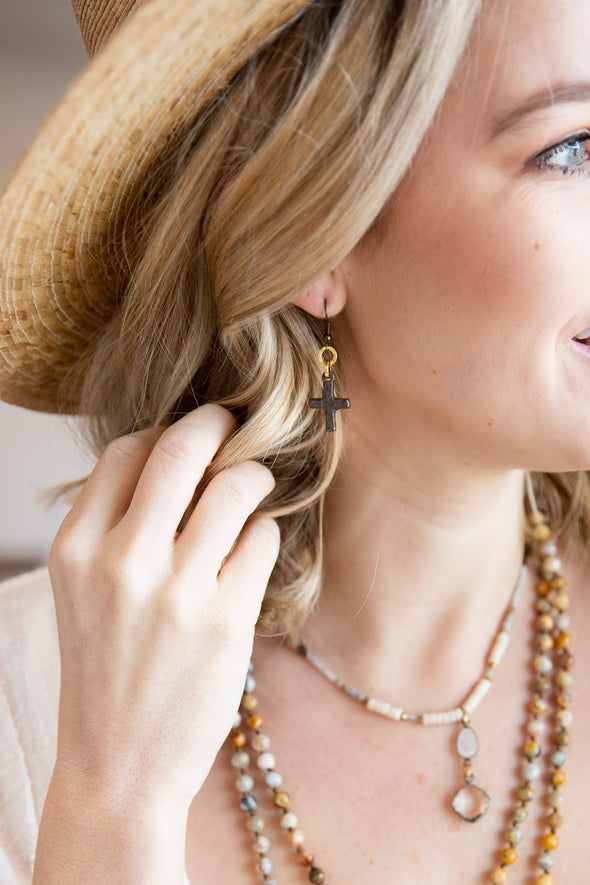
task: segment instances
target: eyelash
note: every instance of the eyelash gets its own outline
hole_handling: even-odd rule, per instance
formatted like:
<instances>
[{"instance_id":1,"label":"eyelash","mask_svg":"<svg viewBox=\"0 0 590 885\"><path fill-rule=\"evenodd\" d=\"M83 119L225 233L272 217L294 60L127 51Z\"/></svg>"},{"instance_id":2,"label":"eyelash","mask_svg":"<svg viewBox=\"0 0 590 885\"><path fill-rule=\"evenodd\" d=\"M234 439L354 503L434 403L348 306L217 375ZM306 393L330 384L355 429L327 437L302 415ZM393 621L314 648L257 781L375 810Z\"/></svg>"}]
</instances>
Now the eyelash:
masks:
<instances>
[{"instance_id":1,"label":"eyelash","mask_svg":"<svg viewBox=\"0 0 590 885\"><path fill-rule=\"evenodd\" d=\"M590 174L587 170L581 168L583 164L590 156L590 155L585 143L590 141L590 130L584 130L566 137L566 138L543 151L539 154L532 158L531 163L535 164L538 169L544 169L559 170L563 175L570 174ZM568 149L569 148L576 148L580 162L566 163L553 163L549 161Z\"/></svg>"}]
</instances>

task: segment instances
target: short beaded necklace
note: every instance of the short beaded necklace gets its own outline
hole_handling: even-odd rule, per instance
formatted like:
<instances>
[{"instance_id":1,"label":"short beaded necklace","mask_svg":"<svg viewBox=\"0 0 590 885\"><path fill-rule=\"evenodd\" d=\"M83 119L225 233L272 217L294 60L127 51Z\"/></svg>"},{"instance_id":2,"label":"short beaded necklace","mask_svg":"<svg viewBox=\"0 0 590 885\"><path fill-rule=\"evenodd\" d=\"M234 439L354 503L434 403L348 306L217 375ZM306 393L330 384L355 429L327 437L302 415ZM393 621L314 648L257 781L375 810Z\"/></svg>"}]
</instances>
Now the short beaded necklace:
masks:
<instances>
[{"instance_id":1,"label":"short beaded necklace","mask_svg":"<svg viewBox=\"0 0 590 885\"><path fill-rule=\"evenodd\" d=\"M532 542L529 560L535 559L539 578L536 587L535 611L536 615L533 694L527 726L528 737L523 747L522 781L517 791L518 802L511 812L511 823L504 835L505 844L489 880L492 885L505 885L509 880L509 870L518 858L516 848L524 836L524 827L535 792L533 786L542 776L540 739L545 729L550 703L555 712L554 719L553 747L548 758L548 783L546 831L542 838L543 850L537 860L539 870L535 877L535 885L553 885L554 850L560 845L557 831L563 823L561 812L563 798L560 788L565 782L563 767L570 738L569 728L573 718L569 709L573 659L570 650L569 618L566 612L569 602L555 544L545 518L534 505L528 517ZM240 807L248 815L246 824L253 837L253 848L258 857L256 869L264 885L278 885L273 876L273 863L269 855L270 841L264 834L265 822L258 813L258 801L253 792L256 783L249 771L251 759L246 749L249 735L251 745L257 755L256 766L273 795L274 804L281 814L280 823L306 872L308 880L316 885L327 883L326 875L305 846L305 837L291 808L291 800L283 785L283 778L275 767L275 757L270 753L271 739L263 732L264 721L258 710L253 666L251 662L239 711L234 723L231 739L234 750L231 763L240 772L235 785L241 795ZM437 724L462 721L463 726L460 733L470 730L456 746L465 766L465 785L456 793L455 800L466 787L474 786L469 753L476 754L477 743L469 723L469 715L483 698L489 687L477 689L484 679L490 682L504 652L524 581L524 571L520 578L487 661L484 676L468 696L473 704L465 711L466 702L455 710L433 715L444 717ZM300 643L297 649L331 681L352 698L372 710L397 721L413 721L419 724L432 724L428 714L408 714L384 702L374 701L370 708L368 695L346 685ZM461 803L458 813L466 820L476 820L481 814L465 817ZM487 804L478 793L475 809Z\"/></svg>"},{"instance_id":2,"label":"short beaded necklace","mask_svg":"<svg viewBox=\"0 0 590 885\"><path fill-rule=\"evenodd\" d=\"M479 748L479 743L471 722L471 715L488 694L496 671L500 664L508 645L516 611L521 597L527 574L527 565L523 564L515 590L500 625L481 677L471 690L461 705L450 710L424 713L409 713L401 708L369 696L356 688L347 685L315 655L309 649L300 637L293 637L293 645L321 674L346 694L366 707L369 711L393 720L429 726L452 724L458 722L462 723L456 739L457 752L464 762L464 784L454 795L451 806L457 815L466 821L473 822L480 818L489 808L491 801L487 792L475 784L472 761Z\"/></svg>"}]
</instances>

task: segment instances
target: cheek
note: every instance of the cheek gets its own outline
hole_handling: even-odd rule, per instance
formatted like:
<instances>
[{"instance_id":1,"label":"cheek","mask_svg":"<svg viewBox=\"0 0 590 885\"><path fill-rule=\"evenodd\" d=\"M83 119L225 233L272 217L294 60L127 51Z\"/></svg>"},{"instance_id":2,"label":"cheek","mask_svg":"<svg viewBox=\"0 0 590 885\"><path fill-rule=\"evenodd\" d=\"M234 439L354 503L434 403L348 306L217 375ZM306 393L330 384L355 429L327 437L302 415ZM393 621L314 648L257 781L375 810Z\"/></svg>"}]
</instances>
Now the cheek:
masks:
<instances>
[{"instance_id":1,"label":"cheek","mask_svg":"<svg viewBox=\"0 0 590 885\"><path fill-rule=\"evenodd\" d=\"M572 291L582 292L590 268L586 243L587 231L577 218L566 218L551 205L542 206L529 187L493 198L474 182L465 198L446 202L433 195L430 205L445 206L440 213L424 212L424 205L410 206L391 228L387 252L394 259L389 278L395 290L390 300L390 308L403 329L404 323L421 325L428 336L431 353L448 366L463 355L471 355L471 361L484 348L489 353L503 351L507 357L512 349L522 347L552 350L572 305ZM387 262L382 262L380 275L383 286L387 287Z\"/></svg>"},{"instance_id":2,"label":"cheek","mask_svg":"<svg viewBox=\"0 0 590 885\"><path fill-rule=\"evenodd\" d=\"M351 321L372 380L427 406L457 415L468 410L476 420L487 421L491 412L501 417L513 412L523 391L552 386L556 371L556 342L570 316L567 294L573 285L572 276L580 264L564 262L564 223L554 212L540 211L529 193L513 194L511 200L491 198L472 186L467 199L446 200L431 194L431 199L408 205L394 217L378 248L364 263L358 283L360 298L354 300ZM435 214L430 208L435 204L446 208Z\"/></svg>"},{"instance_id":3,"label":"cheek","mask_svg":"<svg viewBox=\"0 0 590 885\"><path fill-rule=\"evenodd\" d=\"M504 348L508 347L507 334L531 311L523 292L522 279L516 283L515 277L519 256L508 231L492 231L467 211L463 218L458 211L440 223L419 224L418 216L412 215L409 227L396 229L387 244L371 283L371 326L384 334L391 331L394 341L394 355L400 374L410 368L414 377L450 374L456 379L466 372L478 372L485 353L488 362L503 341ZM528 260L535 255L531 241L527 246ZM515 289L520 291L520 298L515 298Z\"/></svg>"}]
</instances>

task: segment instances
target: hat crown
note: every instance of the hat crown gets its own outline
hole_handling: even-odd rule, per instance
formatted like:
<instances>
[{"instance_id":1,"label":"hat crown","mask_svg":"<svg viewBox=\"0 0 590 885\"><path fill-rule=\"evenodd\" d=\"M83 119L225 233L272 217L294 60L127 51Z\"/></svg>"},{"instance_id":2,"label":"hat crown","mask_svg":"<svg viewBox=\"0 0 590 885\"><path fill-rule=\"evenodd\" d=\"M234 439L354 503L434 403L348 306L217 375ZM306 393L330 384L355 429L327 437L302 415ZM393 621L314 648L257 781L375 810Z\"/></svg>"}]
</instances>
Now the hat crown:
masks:
<instances>
[{"instance_id":1,"label":"hat crown","mask_svg":"<svg viewBox=\"0 0 590 885\"><path fill-rule=\"evenodd\" d=\"M70 0L85 44L89 54L94 55L109 38L133 9L141 4L142 0Z\"/></svg>"},{"instance_id":2,"label":"hat crown","mask_svg":"<svg viewBox=\"0 0 590 885\"><path fill-rule=\"evenodd\" d=\"M126 222L135 200L140 199L155 171L166 167L197 119L254 53L307 4L308 0L72 0L86 46L96 57L85 67L45 124L0 198L0 400L39 410L79 413L83 373L71 371L92 355L92 345L118 309L120 289L125 286L123 244Z\"/></svg>"}]
</instances>

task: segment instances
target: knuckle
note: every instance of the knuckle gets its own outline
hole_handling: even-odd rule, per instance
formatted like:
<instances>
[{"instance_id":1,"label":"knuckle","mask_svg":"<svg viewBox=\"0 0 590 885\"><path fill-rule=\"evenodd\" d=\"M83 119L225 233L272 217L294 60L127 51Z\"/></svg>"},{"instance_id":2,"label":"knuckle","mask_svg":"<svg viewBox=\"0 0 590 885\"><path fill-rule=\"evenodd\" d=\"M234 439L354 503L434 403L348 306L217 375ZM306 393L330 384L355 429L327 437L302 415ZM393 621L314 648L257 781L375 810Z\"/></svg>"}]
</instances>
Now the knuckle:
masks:
<instances>
[{"instance_id":1,"label":"knuckle","mask_svg":"<svg viewBox=\"0 0 590 885\"><path fill-rule=\"evenodd\" d=\"M129 560L119 560L115 559L103 568L95 584L101 598L108 609L109 619L112 623L125 624L131 619L136 620L139 616L140 620L145 613L144 603L147 595L145 584L141 579L139 574L133 567Z\"/></svg>"},{"instance_id":2,"label":"knuckle","mask_svg":"<svg viewBox=\"0 0 590 885\"><path fill-rule=\"evenodd\" d=\"M271 491L275 481L269 469L257 462L250 461L228 468L220 473L213 479L211 484L221 499L223 503L253 510L262 497Z\"/></svg>"},{"instance_id":3,"label":"knuckle","mask_svg":"<svg viewBox=\"0 0 590 885\"><path fill-rule=\"evenodd\" d=\"M106 584L115 595L122 595L131 598L145 594L147 577L146 572L146 566L147 558L137 546L130 545L119 545L110 549L104 557L101 570Z\"/></svg>"},{"instance_id":4,"label":"knuckle","mask_svg":"<svg viewBox=\"0 0 590 885\"><path fill-rule=\"evenodd\" d=\"M150 431L130 434L124 436L118 437L110 442L106 448L103 457L108 461L113 461L130 460L134 462L145 460L149 455L152 450L158 429L155 428Z\"/></svg>"},{"instance_id":5,"label":"knuckle","mask_svg":"<svg viewBox=\"0 0 590 885\"><path fill-rule=\"evenodd\" d=\"M227 505L233 505L240 508L240 509L246 505L250 497L248 485L236 471L232 470L228 470L219 474L212 482L213 490L219 499L222 506Z\"/></svg>"},{"instance_id":6,"label":"knuckle","mask_svg":"<svg viewBox=\"0 0 590 885\"><path fill-rule=\"evenodd\" d=\"M198 608L195 604L194 595L189 593L172 592L169 588L162 588L155 600L154 607L156 618L159 624L167 625L172 628L176 634L193 634L198 623Z\"/></svg>"},{"instance_id":7,"label":"knuckle","mask_svg":"<svg viewBox=\"0 0 590 885\"><path fill-rule=\"evenodd\" d=\"M50 549L48 560L48 568L50 576L62 578L67 576L76 580L83 570L87 554L76 533L73 526L62 523Z\"/></svg>"},{"instance_id":8,"label":"knuckle","mask_svg":"<svg viewBox=\"0 0 590 885\"><path fill-rule=\"evenodd\" d=\"M103 578L107 586L115 592L119 592L123 590L130 591L134 585L137 579L137 573L134 561L131 557L121 556L111 556L103 564Z\"/></svg>"},{"instance_id":9,"label":"knuckle","mask_svg":"<svg viewBox=\"0 0 590 885\"><path fill-rule=\"evenodd\" d=\"M222 607L218 607L211 612L209 623L209 634L214 645L226 647L235 647L241 645L254 631L256 615L249 617L242 607L226 605Z\"/></svg>"},{"instance_id":10,"label":"knuckle","mask_svg":"<svg viewBox=\"0 0 590 885\"><path fill-rule=\"evenodd\" d=\"M164 432L157 444L159 451L172 461L187 464L193 462L199 453L198 447L190 437L175 425Z\"/></svg>"}]
</instances>

